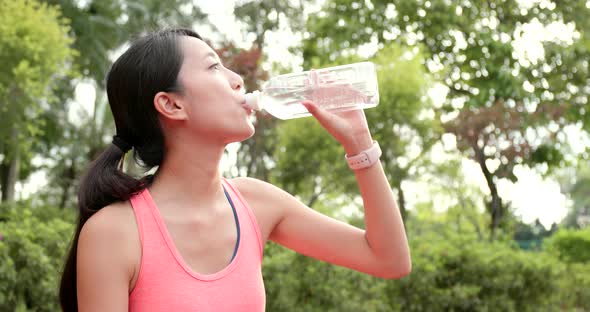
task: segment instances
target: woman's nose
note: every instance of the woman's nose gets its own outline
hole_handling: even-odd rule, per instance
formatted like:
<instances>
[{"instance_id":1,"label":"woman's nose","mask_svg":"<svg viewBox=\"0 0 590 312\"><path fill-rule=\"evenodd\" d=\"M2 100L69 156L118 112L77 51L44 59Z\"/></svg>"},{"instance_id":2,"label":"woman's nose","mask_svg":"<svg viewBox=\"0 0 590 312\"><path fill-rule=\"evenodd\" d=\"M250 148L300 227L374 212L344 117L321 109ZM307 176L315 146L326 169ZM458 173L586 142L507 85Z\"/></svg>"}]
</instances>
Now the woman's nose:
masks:
<instances>
[{"instance_id":1,"label":"woman's nose","mask_svg":"<svg viewBox=\"0 0 590 312\"><path fill-rule=\"evenodd\" d=\"M241 76L236 73L232 71L231 84L231 85L234 90L240 91L244 91L242 90L244 87L244 82Z\"/></svg>"}]
</instances>

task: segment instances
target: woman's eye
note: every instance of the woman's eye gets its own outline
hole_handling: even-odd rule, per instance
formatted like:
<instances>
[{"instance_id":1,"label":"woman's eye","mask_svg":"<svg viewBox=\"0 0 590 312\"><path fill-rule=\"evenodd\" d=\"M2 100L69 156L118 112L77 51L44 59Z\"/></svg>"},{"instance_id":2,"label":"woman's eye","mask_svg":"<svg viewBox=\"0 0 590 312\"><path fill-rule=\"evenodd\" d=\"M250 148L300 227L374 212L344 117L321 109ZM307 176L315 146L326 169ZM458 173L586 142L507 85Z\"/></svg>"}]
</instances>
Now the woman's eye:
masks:
<instances>
[{"instance_id":1,"label":"woman's eye","mask_svg":"<svg viewBox=\"0 0 590 312\"><path fill-rule=\"evenodd\" d=\"M211 64L210 69L216 69L216 70L220 69L221 65L220 63L216 63L212 65Z\"/></svg>"}]
</instances>

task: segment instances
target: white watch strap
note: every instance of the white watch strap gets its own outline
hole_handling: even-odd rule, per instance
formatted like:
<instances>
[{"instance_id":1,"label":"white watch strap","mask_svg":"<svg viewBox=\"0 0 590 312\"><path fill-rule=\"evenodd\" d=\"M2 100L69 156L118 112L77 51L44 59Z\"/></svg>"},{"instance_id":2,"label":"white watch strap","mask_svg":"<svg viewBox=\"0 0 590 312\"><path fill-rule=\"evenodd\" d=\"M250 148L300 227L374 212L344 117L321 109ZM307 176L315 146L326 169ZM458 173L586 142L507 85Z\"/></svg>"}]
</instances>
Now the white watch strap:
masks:
<instances>
[{"instance_id":1,"label":"white watch strap","mask_svg":"<svg viewBox=\"0 0 590 312\"><path fill-rule=\"evenodd\" d=\"M379 159L382 153L379 145L377 141L373 141L373 145L368 149L359 153L359 154L352 156L345 155L346 161L347 159L348 164L351 169L356 170L370 167L376 163Z\"/></svg>"}]
</instances>

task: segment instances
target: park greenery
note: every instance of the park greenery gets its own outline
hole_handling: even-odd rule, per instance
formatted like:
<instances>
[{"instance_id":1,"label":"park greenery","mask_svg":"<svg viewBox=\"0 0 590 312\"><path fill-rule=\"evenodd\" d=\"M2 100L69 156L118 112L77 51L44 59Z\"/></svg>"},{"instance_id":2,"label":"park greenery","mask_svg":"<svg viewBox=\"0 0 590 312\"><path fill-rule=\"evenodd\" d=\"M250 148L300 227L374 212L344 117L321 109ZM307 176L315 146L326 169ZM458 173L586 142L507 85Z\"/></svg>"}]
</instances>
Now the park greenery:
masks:
<instances>
[{"instance_id":1,"label":"park greenery","mask_svg":"<svg viewBox=\"0 0 590 312\"><path fill-rule=\"evenodd\" d=\"M383 280L312 259L270 242L266 247L263 267L268 311L590 311L590 171L587 139L590 134L590 70L590 2L583 0L457 0L357 0L237 1L234 13L251 45L245 48L225 38L204 11L193 0L0 0L0 249L0 311L58 311L57 283L74 230L78 181L90 162L108 145L115 129L106 98L104 76L114 58L129 41L143 32L170 26L208 26L212 33L203 33L228 67L243 76L247 90L257 89L270 76L292 71L287 62L268 59L268 34L286 29L302 40L289 50L308 69L368 60L377 64L380 106L366 111L372 134L383 149L382 161L404 219L412 254L412 274L399 280ZM236 160L223 169L225 177L250 176L269 181L296 195L308 207L363 228L362 206L353 176L343 160L343 149L311 117L280 122L262 111L254 116L256 135L226 153ZM568 197L568 215L547 229L538 221L525 224L498 186L501 181L518 182L518 168L527 168L560 183L563 194ZM92 86L96 93L93 110L71 119L71 111L78 106L75 90L81 83ZM479 188L460 170L466 159L476 163L486 187ZM526 30L531 28L558 29L527 48ZM22 187L38 173L43 173L48 183L25 197ZM429 185L419 200L408 200L408 186L418 183ZM125 169L138 177L151 168L142 168L127 156ZM444 91L433 98L432 89ZM455 144L444 143L451 137Z\"/></svg>"}]
</instances>

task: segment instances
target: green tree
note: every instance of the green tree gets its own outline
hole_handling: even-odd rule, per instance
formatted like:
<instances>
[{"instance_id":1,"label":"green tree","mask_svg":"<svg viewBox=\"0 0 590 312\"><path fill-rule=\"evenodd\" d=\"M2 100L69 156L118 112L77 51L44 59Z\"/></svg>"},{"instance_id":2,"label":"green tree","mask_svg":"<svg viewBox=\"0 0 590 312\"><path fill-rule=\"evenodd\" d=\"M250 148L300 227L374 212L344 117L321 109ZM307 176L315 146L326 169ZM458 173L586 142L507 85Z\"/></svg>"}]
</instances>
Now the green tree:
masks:
<instances>
[{"instance_id":1,"label":"green tree","mask_svg":"<svg viewBox=\"0 0 590 312\"><path fill-rule=\"evenodd\" d=\"M534 165L542 163L549 167L564 164L562 151L556 143L565 145L564 136L557 135L565 125L582 121L586 130L590 128L590 116L587 112L588 86L588 8L583 1L534 2L502 1L475 1L451 2L443 0L419 1L373 1L362 3L352 0L332 0L326 2L322 11L308 19L308 33L303 45L303 54L306 59L333 59L358 47L383 46L393 41L402 45L415 46L421 43L425 47L426 59L424 65L437 81L441 81L450 91L441 110L445 131L456 135L458 150L478 163L488 185L490 193L487 207L491 216L490 227L493 239L495 230L501 225L508 210L497 189L498 179L507 178L516 181L513 169L516 165ZM538 23L545 26L554 23L562 23L573 28L571 40L561 37L541 41L544 58L519 57L515 48L526 23Z\"/></svg>"},{"instance_id":2,"label":"green tree","mask_svg":"<svg viewBox=\"0 0 590 312\"><path fill-rule=\"evenodd\" d=\"M0 18L3 22L0 28L0 61L3 65L0 71L0 113L2 117L0 124L0 153L3 157L0 166L0 183L2 187L2 201L13 201L15 194L14 185L22 178L20 168L21 161L30 159L33 142L40 137L42 125L37 122L44 110L59 110L63 104L55 100L53 82L71 74L71 63L75 53L71 46L73 41L69 34L70 29L68 21L63 18L58 7L32 1L16 0L18 1L0 1Z\"/></svg>"},{"instance_id":3,"label":"green tree","mask_svg":"<svg viewBox=\"0 0 590 312\"><path fill-rule=\"evenodd\" d=\"M586 162L583 162L576 167L572 168L566 173L561 178L562 191L568 195L572 201L572 204L568 213L562 222L562 225L568 228L580 229L590 225L590 197L587 195L590 194L590 166L588 166Z\"/></svg>"},{"instance_id":4,"label":"green tree","mask_svg":"<svg viewBox=\"0 0 590 312\"><path fill-rule=\"evenodd\" d=\"M383 151L382 162L393 189L397 190L400 209L405 218L406 212L403 183L410 180L428 164L428 152L440 135L440 127L430 114L432 110L432 104L426 93L428 86L432 83L421 64L423 55L419 52L393 44L379 50L375 56L369 59L376 64L379 86L379 106L365 111L374 139L379 141ZM275 182L296 194L300 194L308 204L313 204L319 197L329 193L342 194L350 194L349 203L357 193L355 180L343 159L344 150L311 118L284 122L279 127L279 138L274 159L276 159ZM318 68L359 61L363 59L354 55L337 59L331 63L326 60L316 59L309 66Z\"/></svg>"},{"instance_id":5,"label":"green tree","mask_svg":"<svg viewBox=\"0 0 590 312\"><path fill-rule=\"evenodd\" d=\"M312 1L308 0L284 1L268 0L245 1L234 8L234 13L237 18L245 23L246 27L244 32L254 34L254 43L257 47L262 49L265 44L265 36L267 32L277 30L281 27L281 22L285 22L294 31L301 31L304 27L304 21L303 10L306 5Z\"/></svg>"},{"instance_id":6,"label":"green tree","mask_svg":"<svg viewBox=\"0 0 590 312\"><path fill-rule=\"evenodd\" d=\"M389 180L393 187L397 191L398 203L404 219L407 210L403 183L413 180L418 176L422 174L431 166L429 153L434 144L439 141L442 130L436 116L433 104L427 92L434 82L431 76L426 73L423 66L424 56L420 49L411 49L392 43L378 50L372 60L378 65L378 74L380 97L381 104L374 110L367 111L367 116L374 138L384 145L382 162Z\"/></svg>"},{"instance_id":7,"label":"green tree","mask_svg":"<svg viewBox=\"0 0 590 312\"><path fill-rule=\"evenodd\" d=\"M483 206L484 195L478 187L468 183L460 170L461 166L461 159L454 158L444 159L432 165L433 172L422 177L424 192L429 194L418 201L408 220L411 237L424 236L427 232L439 237L447 237L453 234L473 238L481 242L487 236L484 230L489 218L485 213Z\"/></svg>"},{"instance_id":8,"label":"green tree","mask_svg":"<svg viewBox=\"0 0 590 312\"><path fill-rule=\"evenodd\" d=\"M74 46L80 53L76 61L79 65L83 75L95 81L99 87L104 87L104 75L112 61L112 53L135 36L143 32L169 26L181 26L190 27L197 23L207 23L206 16L194 2L189 0L171 0L167 1L151 0L91 0L87 1L65 0L45 0L44 2L55 5L59 5L65 17L71 20L71 31L75 39Z\"/></svg>"}]
</instances>

